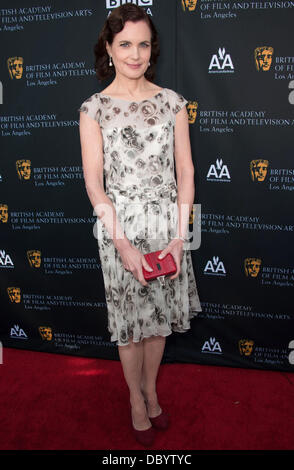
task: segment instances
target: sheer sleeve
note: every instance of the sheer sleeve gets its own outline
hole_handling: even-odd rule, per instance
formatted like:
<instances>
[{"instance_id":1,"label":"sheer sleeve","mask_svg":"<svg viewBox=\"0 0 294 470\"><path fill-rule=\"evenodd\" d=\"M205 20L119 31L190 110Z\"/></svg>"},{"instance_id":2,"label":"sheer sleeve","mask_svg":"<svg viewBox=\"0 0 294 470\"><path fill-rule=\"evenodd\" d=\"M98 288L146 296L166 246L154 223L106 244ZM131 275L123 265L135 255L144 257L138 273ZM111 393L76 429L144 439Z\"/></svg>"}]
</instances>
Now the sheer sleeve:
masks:
<instances>
[{"instance_id":1,"label":"sheer sleeve","mask_svg":"<svg viewBox=\"0 0 294 470\"><path fill-rule=\"evenodd\" d=\"M100 117L101 111L99 108L98 102L96 94L94 94L84 101L78 109L77 111L80 112L80 111L84 112L90 116L93 119L98 122Z\"/></svg>"}]
</instances>

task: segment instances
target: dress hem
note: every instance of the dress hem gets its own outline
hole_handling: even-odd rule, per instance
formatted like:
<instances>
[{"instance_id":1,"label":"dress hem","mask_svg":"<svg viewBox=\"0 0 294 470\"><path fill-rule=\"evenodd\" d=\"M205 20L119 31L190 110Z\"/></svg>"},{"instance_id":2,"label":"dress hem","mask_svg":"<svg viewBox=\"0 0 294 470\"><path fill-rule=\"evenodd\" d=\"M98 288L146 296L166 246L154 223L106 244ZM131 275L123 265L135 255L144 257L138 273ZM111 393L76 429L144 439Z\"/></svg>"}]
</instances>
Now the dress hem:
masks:
<instances>
[{"instance_id":1,"label":"dress hem","mask_svg":"<svg viewBox=\"0 0 294 470\"><path fill-rule=\"evenodd\" d=\"M134 340L133 343L138 343L142 342L143 339L153 337L151 336L156 336L156 337L160 336L165 337L169 336L174 332L180 333L184 333L191 329L191 325L187 326L189 327L182 327L182 328L178 330L174 328L171 327L171 330L166 334L152 334L148 336L143 336L138 341ZM201 310L192 310L192 316L190 316L189 321L193 319L193 318L197 316L197 314L202 312L202 308ZM112 342L116 342L116 346L126 346L130 344L128 341L128 343L118 344L119 340L115 339L111 339L110 341ZM173 324L173 323L174 322L170 323Z\"/></svg>"}]
</instances>

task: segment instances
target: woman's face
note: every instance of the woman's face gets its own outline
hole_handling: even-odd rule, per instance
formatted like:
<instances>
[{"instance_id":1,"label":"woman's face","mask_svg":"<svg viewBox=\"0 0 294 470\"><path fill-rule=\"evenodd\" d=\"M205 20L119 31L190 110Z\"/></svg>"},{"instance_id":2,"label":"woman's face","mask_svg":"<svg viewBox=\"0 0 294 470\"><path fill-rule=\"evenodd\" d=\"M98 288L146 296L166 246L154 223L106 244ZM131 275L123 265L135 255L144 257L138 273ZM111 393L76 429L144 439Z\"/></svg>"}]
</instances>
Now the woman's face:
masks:
<instances>
[{"instance_id":1,"label":"woman's face","mask_svg":"<svg viewBox=\"0 0 294 470\"><path fill-rule=\"evenodd\" d=\"M115 35L111 47L106 41L106 47L108 54L112 57L112 61L115 68L116 74L119 73L129 78L137 78L143 75L146 71L148 67L151 54L151 32L147 23L143 20L142 20L135 23L130 21L126 22L123 30Z\"/></svg>"}]
</instances>

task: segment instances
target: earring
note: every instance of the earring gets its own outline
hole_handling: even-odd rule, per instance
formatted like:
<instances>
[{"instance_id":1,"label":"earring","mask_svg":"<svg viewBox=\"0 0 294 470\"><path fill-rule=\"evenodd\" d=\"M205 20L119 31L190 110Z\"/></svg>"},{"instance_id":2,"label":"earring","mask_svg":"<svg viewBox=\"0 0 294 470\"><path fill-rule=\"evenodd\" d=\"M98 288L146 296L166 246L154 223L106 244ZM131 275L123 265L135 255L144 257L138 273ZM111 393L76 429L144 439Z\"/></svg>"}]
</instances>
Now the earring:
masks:
<instances>
[{"instance_id":1,"label":"earring","mask_svg":"<svg viewBox=\"0 0 294 470\"><path fill-rule=\"evenodd\" d=\"M111 59L112 59L110 55L109 58L109 66L112 66L113 64Z\"/></svg>"},{"instance_id":2,"label":"earring","mask_svg":"<svg viewBox=\"0 0 294 470\"><path fill-rule=\"evenodd\" d=\"M150 65L150 60L148 65L149 67Z\"/></svg>"}]
</instances>

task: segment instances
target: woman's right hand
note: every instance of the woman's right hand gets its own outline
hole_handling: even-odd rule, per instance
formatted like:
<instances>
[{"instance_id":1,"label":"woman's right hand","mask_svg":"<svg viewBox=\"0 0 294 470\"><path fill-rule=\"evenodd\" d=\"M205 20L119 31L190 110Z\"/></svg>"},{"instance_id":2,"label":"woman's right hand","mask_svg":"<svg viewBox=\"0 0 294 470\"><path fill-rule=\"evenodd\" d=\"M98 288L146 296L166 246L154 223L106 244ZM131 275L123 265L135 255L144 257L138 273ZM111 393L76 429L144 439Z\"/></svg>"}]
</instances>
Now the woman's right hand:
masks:
<instances>
[{"instance_id":1,"label":"woman's right hand","mask_svg":"<svg viewBox=\"0 0 294 470\"><path fill-rule=\"evenodd\" d=\"M148 282L145 279L143 275L142 266L148 271L152 272L153 270L149 265L144 256L135 246L131 245L123 250L120 254L123 264L124 268L128 271L132 272L135 278L144 286L148 286Z\"/></svg>"}]
</instances>

